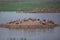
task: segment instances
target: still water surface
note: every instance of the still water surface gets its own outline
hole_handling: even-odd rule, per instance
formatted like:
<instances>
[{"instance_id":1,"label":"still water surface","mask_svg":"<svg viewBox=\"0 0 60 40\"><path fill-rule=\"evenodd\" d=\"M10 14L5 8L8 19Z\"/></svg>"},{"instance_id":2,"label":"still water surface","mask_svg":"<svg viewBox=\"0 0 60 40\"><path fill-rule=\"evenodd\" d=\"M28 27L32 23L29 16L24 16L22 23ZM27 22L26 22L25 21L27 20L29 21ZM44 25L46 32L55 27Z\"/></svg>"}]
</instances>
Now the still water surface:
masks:
<instances>
[{"instance_id":1,"label":"still water surface","mask_svg":"<svg viewBox=\"0 0 60 40\"><path fill-rule=\"evenodd\" d=\"M46 20L50 19L48 20L55 20L53 21L60 24L60 13L50 13L46 14L48 13L43 14L39 14L35 13L37 14L28 13L24 14L26 13L22 13L10 12L0 12L0 23L6 23L7 22L16 20L21 19L30 18L34 18L39 19L37 18L42 19L48 19Z\"/></svg>"},{"instance_id":2,"label":"still water surface","mask_svg":"<svg viewBox=\"0 0 60 40\"><path fill-rule=\"evenodd\" d=\"M0 40L9 40L11 38L15 38L15 40L20 40L22 38L26 38L28 40L60 40L60 26L58 27L57 27L53 29L20 29L18 30L14 29L10 29L10 30L6 28L0 28ZM0 12L0 25L2 23L6 23L10 21L13 21L19 19L30 18L34 18L39 19L37 18L42 19L47 19L52 20L57 23L60 24L60 14L58 13L53 14L55 13L53 13L49 14L51 13L47 14L48 13L42 14L31 14L33 13L30 14L26 13L28 14L23 13L9 12Z\"/></svg>"},{"instance_id":3,"label":"still water surface","mask_svg":"<svg viewBox=\"0 0 60 40\"><path fill-rule=\"evenodd\" d=\"M6 28L0 28L0 40L9 40L11 37L12 39L15 38L15 40L20 40L22 38L26 38L28 40L60 40L60 27L57 27L53 29L48 29L50 30L46 29L20 29L18 30L14 29L10 29L10 30Z\"/></svg>"}]
</instances>

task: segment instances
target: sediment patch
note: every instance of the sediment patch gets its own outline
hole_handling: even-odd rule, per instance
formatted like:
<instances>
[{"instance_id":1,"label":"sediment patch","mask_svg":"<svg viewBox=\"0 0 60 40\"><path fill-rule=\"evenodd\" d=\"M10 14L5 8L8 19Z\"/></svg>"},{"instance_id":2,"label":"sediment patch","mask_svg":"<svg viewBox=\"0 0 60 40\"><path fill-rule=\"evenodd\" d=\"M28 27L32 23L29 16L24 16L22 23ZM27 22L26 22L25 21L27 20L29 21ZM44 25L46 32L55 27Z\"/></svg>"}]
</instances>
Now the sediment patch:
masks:
<instances>
[{"instance_id":1,"label":"sediment patch","mask_svg":"<svg viewBox=\"0 0 60 40\"><path fill-rule=\"evenodd\" d=\"M20 20L9 22L5 24L0 24L0 27L4 28L15 29L24 29L33 28L31 29L35 28L33 29L38 28L53 28L59 25L57 24L51 20L45 20L47 19L42 20L38 19L33 19L29 18L29 19Z\"/></svg>"}]
</instances>

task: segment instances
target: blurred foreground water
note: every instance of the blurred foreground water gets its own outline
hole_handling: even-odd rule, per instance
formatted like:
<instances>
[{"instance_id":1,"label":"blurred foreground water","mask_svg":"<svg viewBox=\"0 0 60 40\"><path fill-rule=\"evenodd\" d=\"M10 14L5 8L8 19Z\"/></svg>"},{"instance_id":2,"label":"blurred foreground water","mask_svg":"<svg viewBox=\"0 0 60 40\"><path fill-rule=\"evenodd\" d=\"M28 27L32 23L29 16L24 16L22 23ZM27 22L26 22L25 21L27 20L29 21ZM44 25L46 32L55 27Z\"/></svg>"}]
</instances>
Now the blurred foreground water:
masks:
<instances>
[{"instance_id":1,"label":"blurred foreground water","mask_svg":"<svg viewBox=\"0 0 60 40\"><path fill-rule=\"evenodd\" d=\"M57 27L53 29L10 29L4 28L0 28L0 40L23 40L23 38L26 40L60 40L60 27Z\"/></svg>"}]
</instances>

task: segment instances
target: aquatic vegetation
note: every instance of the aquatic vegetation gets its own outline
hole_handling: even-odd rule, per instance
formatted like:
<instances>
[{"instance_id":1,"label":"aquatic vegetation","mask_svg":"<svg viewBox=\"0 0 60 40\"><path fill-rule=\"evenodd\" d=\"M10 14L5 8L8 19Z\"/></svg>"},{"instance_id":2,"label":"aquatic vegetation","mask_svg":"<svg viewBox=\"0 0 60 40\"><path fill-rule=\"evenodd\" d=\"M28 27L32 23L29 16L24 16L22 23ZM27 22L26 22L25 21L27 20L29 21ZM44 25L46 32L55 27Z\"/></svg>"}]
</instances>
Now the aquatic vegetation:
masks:
<instances>
[{"instance_id":1,"label":"aquatic vegetation","mask_svg":"<svg viewBox=\"0 0 60 40\"><path fill-rule=\"evenodd\" d=\"M15 40L15 38L11 38L8 40Z\"/></svg>"},{"instance_id":2,"label":"aquatic vegetation","mask_svg":"<svg viewBox=\"0 0 60 40\"><path fill-rule=\"evenodd\" d=\"M33 12L35 13L36 12L37 13L37 12L44 12L45 11L45 12L52 12L53 11L53 12L59 12L60 11L60 5L57 4L55 5L54 4L49 4L47 3L47 4L44 3L44 4L41 4L40 3L38 4L38 2L41 2L39 1L36 3L33 2L32 3L29 3L29 2L0 2L0 11L17 11L20 12L21 10L22 12L32 12L33 13ZM35 1L35 0L34 0ZM36 1L37 1L37 0Z\"/></svg>"},{"instance_id":3,"label":"aquatic vegetation","mask_svg":"<svg viewBox=\"0 0 60 40\"><path fill-rule=\"evenodd\" d=\"M21 38L21 40L28 40L25 38Z\"/></svg>"}]
</instances>

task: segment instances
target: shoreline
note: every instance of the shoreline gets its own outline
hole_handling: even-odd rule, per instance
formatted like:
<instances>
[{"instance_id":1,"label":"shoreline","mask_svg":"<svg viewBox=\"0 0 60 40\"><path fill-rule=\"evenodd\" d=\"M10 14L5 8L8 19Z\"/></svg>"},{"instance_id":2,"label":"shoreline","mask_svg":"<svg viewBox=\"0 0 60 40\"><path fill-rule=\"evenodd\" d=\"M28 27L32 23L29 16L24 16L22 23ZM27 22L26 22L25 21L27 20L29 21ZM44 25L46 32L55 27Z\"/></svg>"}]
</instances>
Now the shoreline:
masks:
<instances>
[{"instance_id":1,"label":"shoreline","mask_svg":"<svg viewBox=\"0 0 60 40\"><path fill-rule=\"evenodd\" d=\"M41 9L37 8L36 9L30 10L15 10L11 11L13 10L8 11L10 10L6 11L8 10L3 11L5 10L1 11L0 12L11 12L22 13L60 13L60 7L59 9L53 8L44 9L46 8Z\"/></svg>"},{"instance_id":2,"label":"shoreline","mask_svg":"<svg viewBox=\"0 0 60 40\"><path fill-rule=\"evenodd\" d=\"M22 12L20 13L60 13L60 9L51 8L47 9L43 8L45 9L41 9L35 8L37 9L29 10L30 11L26 10L28 11L22 10L18 11L20 10L15 11L18 13Z\"/></svg>"}]
</instances>

